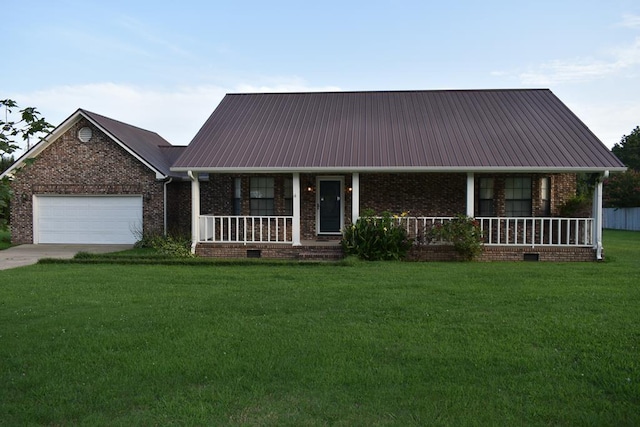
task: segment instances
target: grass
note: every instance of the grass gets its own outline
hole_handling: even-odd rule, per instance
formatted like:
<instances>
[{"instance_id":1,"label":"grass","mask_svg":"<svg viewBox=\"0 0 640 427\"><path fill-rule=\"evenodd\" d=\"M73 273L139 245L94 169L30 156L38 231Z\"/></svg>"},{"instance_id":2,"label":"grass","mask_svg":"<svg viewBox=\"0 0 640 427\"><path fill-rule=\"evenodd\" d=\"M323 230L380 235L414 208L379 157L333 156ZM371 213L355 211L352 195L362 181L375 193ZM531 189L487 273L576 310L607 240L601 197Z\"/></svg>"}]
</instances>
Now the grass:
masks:
<instances>
[{"instance_id":1,"label":"grass","mask_svg":"<svg viewBox=\"0 0 640 427\"><path fill-rule=\"evenodd\" d=\"M606 231L606 263L353 263L349 266L326 265L222 265L196 266L45 264L0 272L0 424L9 425L574 425L640 425L640 233Z\"/></svg>"}]
</instances>

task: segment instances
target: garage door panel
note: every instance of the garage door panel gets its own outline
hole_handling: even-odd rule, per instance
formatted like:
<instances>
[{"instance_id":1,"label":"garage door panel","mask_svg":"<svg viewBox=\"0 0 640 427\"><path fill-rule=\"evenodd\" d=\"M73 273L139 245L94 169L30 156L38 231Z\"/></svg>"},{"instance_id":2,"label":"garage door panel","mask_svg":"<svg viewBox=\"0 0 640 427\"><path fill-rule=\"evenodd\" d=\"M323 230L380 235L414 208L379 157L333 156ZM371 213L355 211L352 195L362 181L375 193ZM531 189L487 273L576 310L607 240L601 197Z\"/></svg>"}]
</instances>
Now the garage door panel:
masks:
<instances>
[{"instance_id":1,"label":"garage door panel","mask_svg":"<svg viewBox=\"0 0 640 427\"><path fill-rule=\"evenodd\" d=\"M37 207L34 213L34 219L37 223L35 240L39 243L87 243L110 244L133 244L138 238L139 233L142 229L142 197L138 196L37 196Z\"/></svg>"}]
</instances>

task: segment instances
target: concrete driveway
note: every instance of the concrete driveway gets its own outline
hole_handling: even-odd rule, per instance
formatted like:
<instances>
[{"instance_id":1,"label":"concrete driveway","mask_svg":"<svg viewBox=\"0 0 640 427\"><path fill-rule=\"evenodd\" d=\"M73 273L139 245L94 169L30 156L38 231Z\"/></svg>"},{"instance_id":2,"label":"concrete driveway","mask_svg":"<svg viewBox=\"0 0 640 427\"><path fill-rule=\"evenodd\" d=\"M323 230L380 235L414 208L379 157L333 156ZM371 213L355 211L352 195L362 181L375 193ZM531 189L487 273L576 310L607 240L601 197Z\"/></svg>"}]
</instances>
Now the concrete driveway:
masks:
<instances>
[{"instance_id":1,"label":"concrete driveway","mask_svg":"<svg viewBox=\"0 0 640 427\"><path fill-rule=\"evenodd\" d=\"M132 248L132 245L86 245L64 244L26 244L8 248L4 250L0 250L0 270L9 269L34 264L41 258L49 258L72 259L78 252L101 253L116 252Z\"/></svg>"}]
</instances>

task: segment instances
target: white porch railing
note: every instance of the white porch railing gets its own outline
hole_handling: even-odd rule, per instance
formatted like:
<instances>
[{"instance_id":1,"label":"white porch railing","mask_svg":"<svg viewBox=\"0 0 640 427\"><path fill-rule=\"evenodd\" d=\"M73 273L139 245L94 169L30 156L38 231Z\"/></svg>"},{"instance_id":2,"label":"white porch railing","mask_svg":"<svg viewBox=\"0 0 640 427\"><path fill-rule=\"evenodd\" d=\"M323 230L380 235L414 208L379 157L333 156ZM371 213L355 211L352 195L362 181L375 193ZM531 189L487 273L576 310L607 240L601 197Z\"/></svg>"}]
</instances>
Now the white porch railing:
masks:
<instances>
[{"instance_id":1,"label":"white porch railing","mask_svg":"<svg viewBox=\"0 0 640 427\"><path fill-rule=\"evenodd\" d=\"M251 243L292 243L292 229L293 217L289 216L217 216L201 215L199 218L199 242L230 243L240 243L244 244Z\"/></svg>"},{"instance_id":2,"label":"white porch railing","mask_svg":"<svg viewBox=\"0 0 640 427\"><path fill-rule=\"evenodd\" d=\"M502 246L516 245L531 246L579 246L588 247L593 246L593 234L594 220L590 218L517 217L478 217L478 221L481 229L485 245ZM201 215L199 219L199 242L228 243L277 243L292 244L293 216L219 216ZM418 244L430 243L430 231L434 226L450 221L454 217L395 217L394 221L406 229L410 238L415 239Z\"/></svg>"},{"instance_id":3,"label":"white porch railing","mask_svg":"<svg viewBox=\"0 0 640 427\"><path fill-rule=\"evenodd\" d=\"M395 216L392 221L406 229L409 238L415 239L418 244L422 244L429 243L429 233L436 224L442 224L453 219L453 217L399 217Z\"/></svg>"},{"instance_id":4,"label":"white porch railing","mask_svg":"<svg viewBox=\"0 0 640 427\"><path fill-rule=\"evenodd\" d=\"M516 245L539 246L593 246L593 234L594 220L590 218L564 218L546 217L536 218L532 217L492 218L476 218L480 223L486 245Z\"/></svg>"},{"instance_id":5,"label":"white porch railing","mask_svg":"<svg viewBox=\"0 0 640 427\"><path fill-rule=\"evenodd\" d=\"M512 245L539 246L593 246L593 233L594 222L592 218L566 218L544 217L478 217L477 220L481 229L485 245L503 246ZM418 244L430 243L429 232L437 224L442 224L453 219L452 217L395 217L395 221L406 229L410 238L416 239Z\"/></svg>"}]
</instances>

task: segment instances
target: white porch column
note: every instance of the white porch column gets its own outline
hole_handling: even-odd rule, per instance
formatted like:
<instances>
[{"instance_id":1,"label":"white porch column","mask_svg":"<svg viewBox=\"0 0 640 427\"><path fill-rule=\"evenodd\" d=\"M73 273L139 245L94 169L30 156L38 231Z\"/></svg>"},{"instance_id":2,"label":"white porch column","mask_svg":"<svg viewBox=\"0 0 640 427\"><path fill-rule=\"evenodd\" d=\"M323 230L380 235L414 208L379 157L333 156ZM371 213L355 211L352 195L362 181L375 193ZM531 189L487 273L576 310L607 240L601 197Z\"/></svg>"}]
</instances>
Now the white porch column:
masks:
<instances>
[{"instance_id":1,"label":"white porch column","mask_svg":"<svg viewBox=\"0 0 640 427\"><path fill-rule=\"evenodd\" d=\"M593 229L593 247L596 251L596 260L602 260L602 252L603 248L602 243L603 215L602 203L603 195L603 180L610 174L606 170L596 182L593 194L593 210L592 215L594 220Z\"/></svg>"},{"instance_id":2,"label":"white porch column","mask_svg":"<svg viewBox=\"0 0 640 427\"><path fill-rule=\"evenodd\" d=\"M193 171L186 172L191 180L191 211L191 230L192 238L191 252L195 253L197 243L199 239L199 227L200 205L200 198L199 175L198 173L193 173Z\"/></svg>"},{"instance_id":3,"label":"white porch column","mask_svg":"<svg viewBox=\"0 0 640 427\"><path fill-rule=\"evenodd\" d=\"M292 235L292 242L293 246L301 246L301 202L300 179L300 173L293 173L292 183L293 185L293 212Z\"/></svg>"},{"instance_id":4,"label":"white porch column","mask_svg":"<svg viewBox=\"0 0 640 427\"><path fill-rule=\"evenodd\" d=\"M360 194L359 185L359 173L355 172L352 175L352 224L355 224L359 217L359 192Z\"/></svg>"},{"instance_id":5,"label":"white porch column","mask_svg":"<svg viewBox=\"0 0 640 427\"><path fill-rule=\"evenodd\" d=\"M473 172L467 172L466 189L466 215L470 217L474 217L475 209L475 180Z\"/></svg>"}]
</instances>

